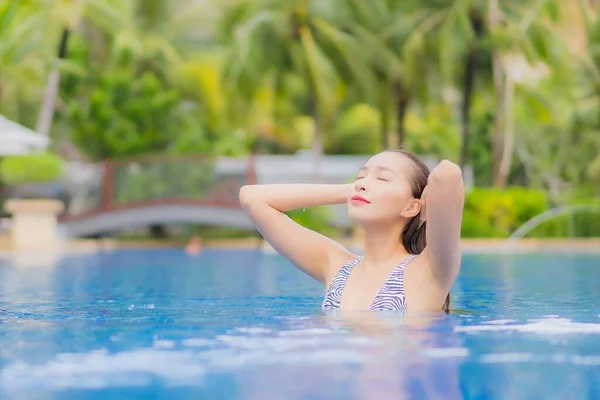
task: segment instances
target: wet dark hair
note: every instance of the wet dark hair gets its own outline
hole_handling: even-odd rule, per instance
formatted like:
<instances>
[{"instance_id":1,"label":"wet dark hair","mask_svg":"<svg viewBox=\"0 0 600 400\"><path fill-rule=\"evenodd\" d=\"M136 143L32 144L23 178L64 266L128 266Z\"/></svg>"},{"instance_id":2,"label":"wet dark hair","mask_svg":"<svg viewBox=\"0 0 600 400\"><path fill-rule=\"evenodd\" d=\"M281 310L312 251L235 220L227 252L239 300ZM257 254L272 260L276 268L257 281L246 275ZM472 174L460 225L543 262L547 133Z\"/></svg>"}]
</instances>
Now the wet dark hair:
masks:
<instances>
[{"instance_id":1,"label":"wet dark hair","mask_svg":"<svg viewBox=\"0 0 600 400\"><path fill-rule=\"evenodd\" d=\"M415 255L421 254L427 245L426 238L426 226L427 222L420 223L420 213L408 221L403 230L401 239L404 247L408 253ZM386 151L396 153L404 156L411 160L414 166L414 172L410 178L410 182L412 194L415 198L420 199L427 184L430 171L426 164L417 156L411 153L401 149L390 149ZM442 308L446 313L449 313L450 303L450 294L449 292Z\"/></svg>"}]
</instances>

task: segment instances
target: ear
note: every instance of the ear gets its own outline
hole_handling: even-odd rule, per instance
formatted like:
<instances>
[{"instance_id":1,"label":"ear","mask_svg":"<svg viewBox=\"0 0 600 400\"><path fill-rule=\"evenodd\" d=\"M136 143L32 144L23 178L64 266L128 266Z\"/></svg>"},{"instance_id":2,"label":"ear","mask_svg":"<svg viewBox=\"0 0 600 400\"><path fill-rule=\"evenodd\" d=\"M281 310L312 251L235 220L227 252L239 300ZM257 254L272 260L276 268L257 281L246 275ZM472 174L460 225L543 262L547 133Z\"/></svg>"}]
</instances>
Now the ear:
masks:
<instances>
[{"instance_id":1,"label":"ear","mask_svg":"<svg viewBox=\"0 0 600 400\"><path fill-rule=\"evenodd\" d=\"M421 210L422 204L421 200L419 199L412 199L405 209L401 214L403 217L409 219L414 217L418 215Z\"/></svg>"}]
</instances>

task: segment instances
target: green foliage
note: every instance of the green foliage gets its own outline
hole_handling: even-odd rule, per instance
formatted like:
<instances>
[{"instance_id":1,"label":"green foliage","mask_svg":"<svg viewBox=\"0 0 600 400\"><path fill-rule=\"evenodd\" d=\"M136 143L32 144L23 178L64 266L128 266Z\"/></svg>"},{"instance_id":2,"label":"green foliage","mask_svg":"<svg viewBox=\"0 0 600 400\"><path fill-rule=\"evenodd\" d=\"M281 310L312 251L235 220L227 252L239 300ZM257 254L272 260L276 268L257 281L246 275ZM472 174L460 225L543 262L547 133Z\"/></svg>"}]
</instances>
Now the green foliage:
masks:
<instances>
[{"instance_id":1,"label":"green foliage","mask_svg":"<svg viewBox=\"0 0 600 400\"><path fill-rule=\"evenodd\" d=\"M552 201L561 201L570 194L564 190L558 191L557 187L566 187L565 182L573 189L592 181L589 169L600 150L600 136L597 131L597 118L587 113L584 108L572 106L575 92L567 89L576 84L571 79L552 76L539 82L533 87L521 86L516 94L515 114L517 145L515 156L518 162L524 165L526 184L537 187L551 187Z\"/></svg>"},{"instance_id":2,"label":"green foliage","mask_svg":"<svg viewBox=\"0 0 600 400\"><path fill-rule=\"evenodd\" d=\"M492 107L488 103L485 98L476 98L474 102L474 107L471 124L471 132L469 154L469 164L473 171L474 185L488 186L492 181L492 145L491 128L494 117Z\"/></svg>"},{"instance_id":3,"label":"green foliage","mask_svg":"<svg viewBox=\"0 0 600 400\"><path fill-rule=\"evenodd\" d=\"M61 88L64 98L71 99L65 118L72 130L71 139L93 159L100 160L167 151L172 154L217 154L234 156L247 153L246 139L233 131L224 112L224 98L221 94L215 62L211 59L174 65L170 74L154 71L142 62L137 63L134 55L123 48L116 52L103 69L92 63L93 55L81 36L75 35L72 42L72 58L82 65L89 63L94 67L88 74L65 74ZM165 75L173 75L169 80Z\"/></svg>"},{"instance_id":4,"label":"green foliage","mask_svg":"<svg viewBox=\"0 0 600 400\"><path fill-rule=\"evenodd\" d=\"M597 156L589 166L588 169L588 173L589 177L595 181L600 183L600 156Z\"/></svg>"},{"instance_id":5,"label":"green foliage","mask_svg":"<svg viewBox=\"0 0 600 400\"><path fill-rule=\"evenodd\" d=\"M131 69L107 70L99 79L95 87L84 101L73 101L70 105L69 121L73 130L72 137L75 143L91 157L97 160L163 151L167 150L173 141L181 132L184 126L185 113L180 107L178 91L167 87L154 73L148 72L138 76Z\"/></svg>"},{"instance_id":6,"label":"green foliage","mask_svg":"<svg viewBox=\"0 0 600 400\"><path fill-rule=\"evenodd\" d=\"M331 213L329 209L325 207L312 207L310 208L293 210L286 213L289 217L297 223L307 228L328 236L334 234L336 230L328 223L331 217Z\"/></svg>"},{"instance_id":7,"label":"green foliage","mask_svg":"<svg viewBox=\"0 0 600 400\"><path fill-rule=\"evenodd\" d=\"M213 132L218 132L227 129L230 125L229 120L226 115L226 101L223 89L223 83L219 71L222 63L219 56L211 53L203 53L199 61L190 61L183 64L173 72L173 81L176 86L185 97L200 103L202 106L199 111L202 115L202 119L208 129Z\"/></svg>"},{"instance_id":8,"label":"green foliage","mask_svg":"<svg viewBox=\"0 0 600 400\"><path fill-rule=\"evenodd\" d=\"M338 154L366 154L375 153L379 150L380 138L379 140L380 124L380 119L379 112L371 106L364 104L359 104L350 108L342 114L338 120L332 136L329 138L326 149L327 153Z\"/></svg>"},{"instance_id":9,"label":"green foliage","mask_svg":"<svg viewBox=\"0 0 600 400\"><path fill-rule=\"evenodd\" d=\"M36 154L17 156L10 156L5 158L0 161L0 181L6 184L15 185L52 182L60 178L63 172L63 161L59 156L49 153Z\"/></svg>"},{"instance_id":10,"label":"green foliage","mask_svg":"<svg viewBox=\"0 0 600 400\"><path fill-rule=\"evenodd\" d=\"M600 199L596 198L580 198L565 205L574 207L568 215L561 216L541 224L530 232L527 237L571 237L575 238L596 237L600 237ZM581 206L590 206L589 208L581 209L575 209Z\"/></svg>"},{"instance_id":11,"label":"green foliage","mask_svg":"<svg viewBox=\"0 0 600 400\"><path fill-rule=\"evenodd\" d=\"M17 1L0 1L0 113L8 118L29 126L33 125L33 117L37 109L34 106L43 87L43 81L45 65L50 59L47 38L43 33L47 33L48 21L44 21L43 16L40 12L36 12L36 7L44 7L38 1L21 4Z\"/></svg>"},{"instance_id":12,"label":"green foliage","mask_svg":"<svg viewBox=\"0 0 600 400\"><path fill-rule=\"evenodd\" d=\"M442 105L430 105L430 106L415 113L409 113L406 123L407 129L407 135L404 147L408 150L417 154L435 154L438 158L454 160L458 159L459 143L459 127L452 120L452 108Z\"/></svg>"},{"instance_id":13,"label":"green foliage","mask_svg":"<svg viewBox=\"0 0 600 400\"><path fill-rule=\"evenodd\" d=\"M226 89L232 93L233 103L238 96L244 99L244 105L238 108L241 114L250 115L255 111L252 106L255 97L263 86L271 85L279 103L294 101L295 83L300 82L304 94L296 109L297 114L309 115L319 122L320 129L316 132L327 137L331 130L331 122L339 104L339 83L351 76L354 83L365 91L373 91L374 85L371 72L361 54L360 42L343 31L329 19L336 4L331 2L320 4L314 1L296 2L261 1L257 2L234 1L227 8L223 19L222 36L227 47L223 72ZM273 115L276 120L284 107L278 104L273 107ZM319 137L319 142L324 143Z\"/></svg>"},{"instance_id":14,"label":"green foliage","mask_svg":"<svg viewBox=\"0 0 600 400\"><path fill-rule=\"evenodd\" d=\"M462 230L462 236L467 238L480 237L506 237L531 218L545 211L548 207L547 197L543 191L527 189L520 187L512 187L505 190L476 188L466 194Z\"/></svg>"},{"instance_id":15,"label":"green foliage","mask_svg":"<svg viewBox=\"0 0 600 400\"><path fill-rule=\"evenodd\" d=\"M151 161L147 164L139 164L133 163L118 167L115 176L114 190L116 204L123 204L166 199L181 199L198 200L204 198L215 186L214 166L212 162L196 162L176 161L163 163Z\"/></svg>"}]
</instances>

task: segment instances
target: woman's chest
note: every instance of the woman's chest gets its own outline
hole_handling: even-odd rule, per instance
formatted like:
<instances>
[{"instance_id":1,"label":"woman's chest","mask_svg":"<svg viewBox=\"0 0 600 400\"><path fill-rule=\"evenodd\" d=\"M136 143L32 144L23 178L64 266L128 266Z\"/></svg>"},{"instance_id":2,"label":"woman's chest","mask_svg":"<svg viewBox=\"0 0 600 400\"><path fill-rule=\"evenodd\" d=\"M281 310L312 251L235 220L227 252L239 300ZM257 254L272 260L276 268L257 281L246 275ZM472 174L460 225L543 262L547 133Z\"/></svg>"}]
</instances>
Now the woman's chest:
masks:
<instances>
[{"instance_id":1,"label":"woman's chest","mask_svg":"<svg viewBox=\"0 0 600 400\"><path fill-rule=\"evenodd\" d=\"M340 310L367 310L373 308L382 297L403 295L403 286L394 284L402 279L399 275L402 271L379 271L376 273L366 273L359 270L355 270L349 275L342 292L340 303Z\"/></svg>"}]
</instances>

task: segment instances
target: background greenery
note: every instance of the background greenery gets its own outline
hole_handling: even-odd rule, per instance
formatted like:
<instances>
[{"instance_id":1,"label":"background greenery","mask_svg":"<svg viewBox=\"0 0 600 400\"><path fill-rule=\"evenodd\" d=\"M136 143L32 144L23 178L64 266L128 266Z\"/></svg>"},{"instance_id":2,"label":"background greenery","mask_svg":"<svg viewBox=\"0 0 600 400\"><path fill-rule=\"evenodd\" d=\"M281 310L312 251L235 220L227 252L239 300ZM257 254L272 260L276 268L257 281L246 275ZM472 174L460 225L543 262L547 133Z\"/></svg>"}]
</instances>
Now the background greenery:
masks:
<instances>
[{"instance_id":1,"label":"background greenery","mask_svg":"<svg viewBox=\"0 0 600 400\"><path fill-rule=\"evenodd\" d=\"M600 25L597 6L585 0L204 0L0 0L0 114L49 136L58 154L66 142L74 144L83 157L91 161L159 153L177 155L244 155L254 151L283 154L310 147L317 154L369 154L393 145L472 167L476 186L467 195L463 228L464 237L505 237L528 219L552 207L573 204L597 204L600 191ZM60 163L49 154L2 161L2 181L12 184L55 180ZM548 222L531 233L536 236L600 236L600 217L585 213ZM140 196L138 192L163 194L174 184L155 178L171 172L145 169L132 179L119 202ZM319 230L328 231L325 212L307 210L291 216ZM203 173L184 173L186 182L202 179Z\"/></svg>"},{"instance_id":2,"label":"background greenery","mask_svg":"<svg viewBox=\"0 0 600 400\"><path fill-rule=\"evenodd\" d=\"M54 154L46 153L28 155L5 157L0 164L0 180L5 183L13 185L33 183L43 183L55 181L61 177L63 170L63 162L61 158Z\"/></svg>"}]
</instances>

